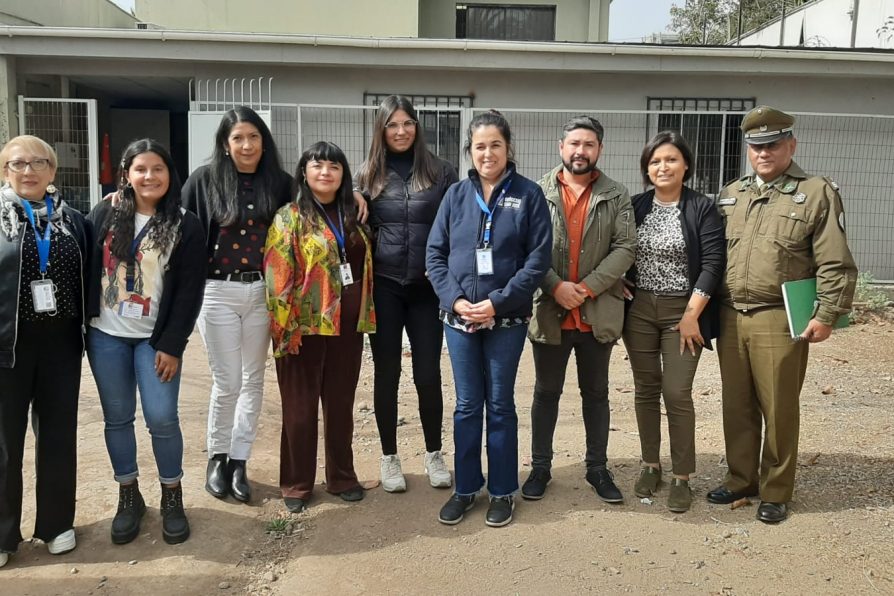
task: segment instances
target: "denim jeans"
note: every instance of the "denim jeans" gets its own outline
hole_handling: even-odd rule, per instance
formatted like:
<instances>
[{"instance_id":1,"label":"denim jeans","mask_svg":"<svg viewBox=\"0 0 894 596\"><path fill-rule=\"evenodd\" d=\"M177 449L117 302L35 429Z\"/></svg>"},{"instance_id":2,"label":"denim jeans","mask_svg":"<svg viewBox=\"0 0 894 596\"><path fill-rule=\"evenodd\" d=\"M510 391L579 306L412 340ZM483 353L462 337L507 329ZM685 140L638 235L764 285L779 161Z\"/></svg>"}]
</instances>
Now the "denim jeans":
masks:
<instances>
[{"instance_id":1,"label":"denim jeans","mask_svg":"<svg viewBox=\"0 0 894 596\"><path fill-rule=\"evenodd\" d=\"M456 393L456 408L454 414L454 429L456 493L460 495L476 494L484 485L481 458L482 435L485 410L487 426L488 490L491 497L509 496L518 490L518 422L514 400L514 386L520 358L524 347L527 328L524 324L506 328L498 328L467 333L445 325L445 334L452 366Z\"/></svg>"},{"instance_id":2,"label":"denim jeans","mask_svg":"<svg viewBox=\"0 0 894 596\"><path fill-rule=\"evenodd\" d=\"M134 427L136 407L136 391L139 386L143 415L149 430L160 481L169 485L178 482L182 476L183 441L178 416L178 397L182 368L168 383L161 383L155 371L156 350L150 346L148 338L129 338L112 336L95 328L89 328L87 339L87 354L100 397L105 423L105 439L116 481L126 483L139 476Z\"/></svg>"},{"instance_id":3,"label":"denim jeans","mask_svg":"<svg viewBox=\"0 0 894 596\"><path fill-rule=\"evenodd\" d=\"M207 454L210 459L216 454L228 454L230 458L245 460L250 458L252 446L256 438L258 421L261 413L267 356L271 344L265 294L265 281L246 283L236 281L206 280L203 307L196 323L206 347L212 379L207 435Z\"/></svg>"}]
</instances>

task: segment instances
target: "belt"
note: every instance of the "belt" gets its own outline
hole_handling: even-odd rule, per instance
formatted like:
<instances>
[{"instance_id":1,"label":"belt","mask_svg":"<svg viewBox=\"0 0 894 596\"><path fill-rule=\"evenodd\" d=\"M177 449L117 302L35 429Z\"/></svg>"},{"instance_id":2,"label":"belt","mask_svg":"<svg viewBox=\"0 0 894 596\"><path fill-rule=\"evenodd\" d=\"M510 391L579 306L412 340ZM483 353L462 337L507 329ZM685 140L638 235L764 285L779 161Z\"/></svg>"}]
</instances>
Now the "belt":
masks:
<instances>
[{"instance_id":1,"label":"belt","mask_svg":"<svg viewBox=\"0 0 894 596\"><path fill-rule=\"evenodd\" d=\"M259 271L245 271L245 272L222 274L208 274L207 279L227 281L235 282L248 283L263 281L263 274Z\"/></svg>"},{"instance_id":2,"label":"belt","mask_svg":"<svg viewBox=\"0 0 894 596\"><path fill-rule=\"evenodd\" d=\"M645 290L649 293L659 297L687 297L690 295L688 291L668 292L660 292L649 290Z\"/></svg>"}]
</instances>

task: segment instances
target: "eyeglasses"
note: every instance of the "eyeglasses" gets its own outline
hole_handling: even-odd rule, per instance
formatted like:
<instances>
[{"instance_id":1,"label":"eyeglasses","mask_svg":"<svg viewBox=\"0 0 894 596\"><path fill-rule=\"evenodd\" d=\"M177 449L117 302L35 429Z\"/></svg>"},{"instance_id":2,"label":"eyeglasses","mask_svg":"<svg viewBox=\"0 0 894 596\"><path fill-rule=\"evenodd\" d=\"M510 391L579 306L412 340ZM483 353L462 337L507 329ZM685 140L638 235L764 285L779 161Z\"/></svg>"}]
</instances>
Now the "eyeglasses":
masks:
<instances>
[{"instance_id":1,"label":"eyeglasses","mask_svg":"<svg viewBox=\"0 0 894 596\"><path fill-rule=\"evenodd\" d=\"M385 127L388 131L395 132L399 129L403 129L407 130L415 127L417 123L415 120L409 119L402 122L393 121L386 124Z\"/></svg>"},{"instance_id":2,"label":"eyeglasses","mask_svg":"<svg viewBox=\"0 0 894 596\"><path fill-rule=\"evenodd\" d=\"M30 166L33 171L37 172L46 170L49 166L51 162L47 159L41 158L39 159L35 159L31 161L19 160L14 160L6 162L6 167L10 170L16 173L21 173L25 172L26 168Z\"/></svg>"}]
</instances>

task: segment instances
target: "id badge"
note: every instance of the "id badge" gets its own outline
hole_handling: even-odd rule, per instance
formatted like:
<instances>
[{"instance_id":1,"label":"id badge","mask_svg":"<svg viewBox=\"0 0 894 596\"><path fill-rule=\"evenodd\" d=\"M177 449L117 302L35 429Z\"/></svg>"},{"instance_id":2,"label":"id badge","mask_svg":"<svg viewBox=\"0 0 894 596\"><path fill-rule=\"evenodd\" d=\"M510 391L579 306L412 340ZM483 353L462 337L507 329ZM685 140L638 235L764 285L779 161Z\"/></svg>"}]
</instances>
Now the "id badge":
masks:
<instances>
[{"instance_id":1,"label":"id badge","mask_svg":"<svg viewBox=\"0 0 894 596\"><path fill-rule=\"evenodd\" d=\"M141 319L143 316L143 312L144 308L142 304L128 300L126 300L119 303L119 307L118 312L119 316L130 319Z\"/></svg>"},{"instance_id":2,"label":"id badge","mask_svg":"<svg viewBox=\"0 0 894 596\"><path fill-rule=\"evenodd\" d=\"M36 313L52 312L56 311L55 291L55 286L51 280L47 279L35 280L31 282L31 287L34 309Z\"/></svg>"},{"instance_id":3,"label":"id badge","mask_svg":"<svg viewBox=\"0 0 894 596\"><path fill-rule=\"evenodd\" d=\"M354 283L351 268L349 263L341 263L340 266L340 274L343 287Z\"/></svg>"},{"instance_id":4,"label":"id badge","mask_svg":"<svg viewBox=\"0 0 894 596\"><path fill-rule=\"evenodd\" d=\"M479 276L493 275L493 263L492 248L482 248L480 249L476 249L476 255L477 271Z\"/></svg>"}]
</instances>

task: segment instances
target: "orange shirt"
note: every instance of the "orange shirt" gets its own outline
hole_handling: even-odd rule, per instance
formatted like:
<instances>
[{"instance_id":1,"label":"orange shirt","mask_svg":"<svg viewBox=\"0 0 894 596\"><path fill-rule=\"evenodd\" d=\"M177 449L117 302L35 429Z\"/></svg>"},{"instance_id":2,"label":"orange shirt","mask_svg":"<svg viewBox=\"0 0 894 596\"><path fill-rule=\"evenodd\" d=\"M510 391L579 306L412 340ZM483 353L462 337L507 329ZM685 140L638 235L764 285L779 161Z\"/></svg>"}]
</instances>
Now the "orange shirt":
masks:
<instances>
[{"instance_id":1,"label":"orange shirt","mask_svg":"<svg viewBox=\"0 0 894 596\"><path fill-rule=\"evenodd\" d=\"M594 293L584 285L579 283L578 259L581 252L581 243L583 239L584 228L591 196L592 187L599 175L598 171L593 172L590 182L580 195L576 195L572 188L565 183L562 170L557 174L557 180L561 189L567 234L569 260L568 265L568 281L576 283L588 293L592 299L596 297ZM570 311L563 321L560 329L567 330L578 330L582 332L592 332L592 327L581 320L580 308L575 308Z\"/></svg>"}]
</instances>

